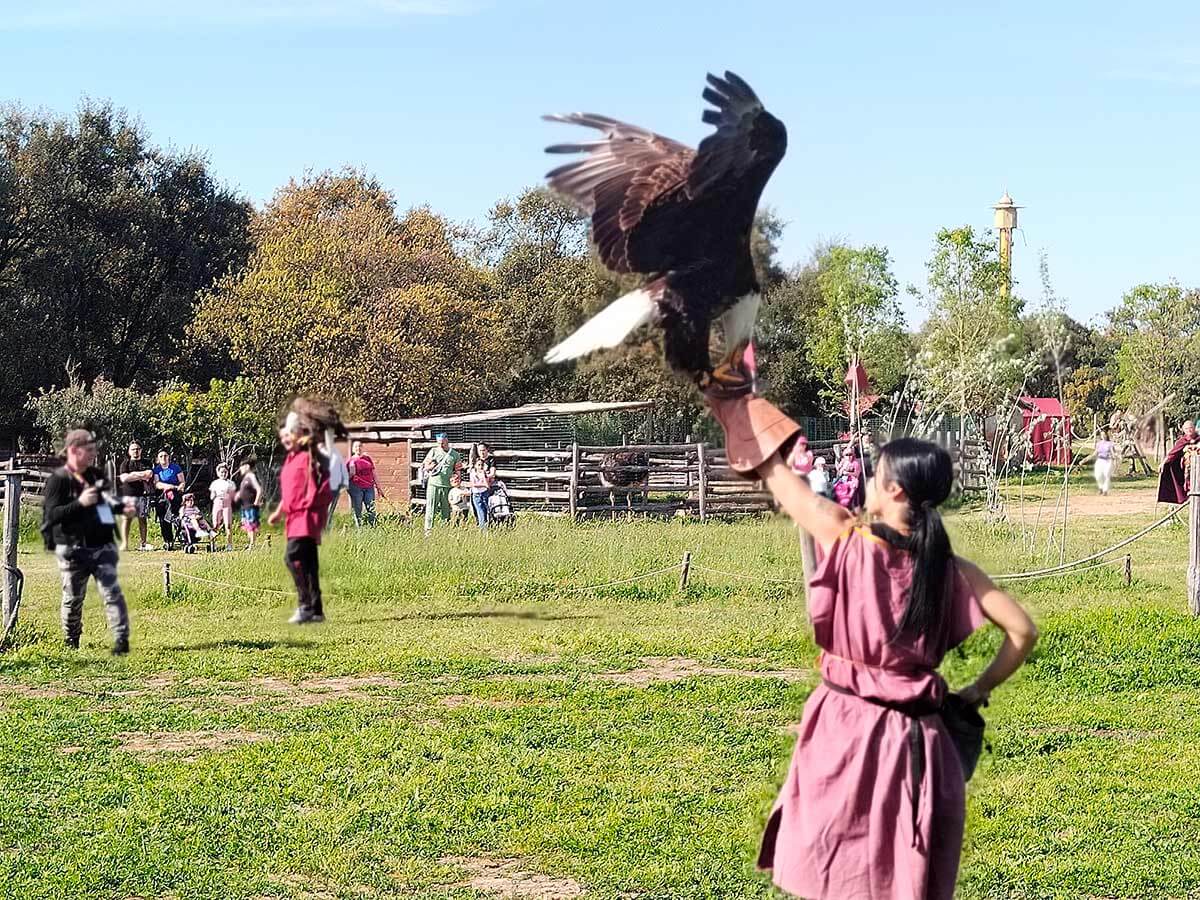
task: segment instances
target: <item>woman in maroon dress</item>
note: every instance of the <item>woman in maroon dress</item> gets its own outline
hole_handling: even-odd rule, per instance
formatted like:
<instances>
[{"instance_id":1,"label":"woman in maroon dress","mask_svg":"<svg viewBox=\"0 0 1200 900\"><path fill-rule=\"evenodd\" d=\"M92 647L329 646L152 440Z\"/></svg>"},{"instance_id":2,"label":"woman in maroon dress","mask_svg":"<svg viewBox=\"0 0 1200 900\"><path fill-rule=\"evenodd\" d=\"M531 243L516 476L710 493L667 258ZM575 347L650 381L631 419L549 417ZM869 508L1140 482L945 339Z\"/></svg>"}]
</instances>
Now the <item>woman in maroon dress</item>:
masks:
<instances>
[{"instance_id":1,"label":"woman in maroon dress","mask_svg":"<svg viewBox=\"0 0 1200 900\"><path fill-rule=\"evenodd\" d=\"M958 692L962 702L976 707L1020 666L1036 641L1036 628L1026 613L976 566L954 554L937 508L950 494L954 472L949 453L933 444L905 437L883 447L866 496L870 526L820 497L783 460L799 427L762 398L710 399L710 407L725 429L727 454L733 470L762 478L785 512L812 536L822 557L810 581L809 610L821 656L822 681L807 701L790 770L765 829L759 861L784 891L813 900L951 900L954 894L965 819L965 782L962 761L940 714L949 687L936 670L943 657L986 619L1000 627L1006 637L995 658L974 683Z\"/></svg>"},{"instance_id":2,"label":"woman in maroon dress","mask_svg":"<svg viewBox=\"0 0 1200 900\"><path fill-rule=\"evenodd\" d=\"M1180 436L1165 458L1161 468L1158 491L1158 502L1177 504L1181 504L1187 501L1189 479L1186 464L1185 454L1188 448L1200 444L1200 435L1193 420L1184 421Z\"/></svg>"}]
</instances>

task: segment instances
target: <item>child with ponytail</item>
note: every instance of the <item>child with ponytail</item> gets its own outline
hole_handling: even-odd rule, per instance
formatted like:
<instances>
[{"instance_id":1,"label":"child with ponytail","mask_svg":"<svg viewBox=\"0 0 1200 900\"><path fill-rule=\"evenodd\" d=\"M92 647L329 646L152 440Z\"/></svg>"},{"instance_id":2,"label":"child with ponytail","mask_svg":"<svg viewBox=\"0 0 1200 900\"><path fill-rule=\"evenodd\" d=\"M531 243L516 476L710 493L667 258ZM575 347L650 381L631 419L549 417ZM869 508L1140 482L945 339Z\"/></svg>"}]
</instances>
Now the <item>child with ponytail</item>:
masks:
<instances>
[{"instance_id":1,"label":"child with ponytail","mask_svg":"<svg viewBox=\"0 0 1200 900\"><path fill-rule=\"evenodd\" d=\"M328 453L335 436L344 436L345 430L337 411L330 404L301 397L294 401L279 431L280 440L288 454L280 474L281 502L268 521L274 525L286 517L285 534L287 539L285 562L296 586L298 598L297 609L289 621L293 624L319 623L325 621L319 578L318 549L333 497L330 482Z\"/></svg>"},{"instance_id":2,"label":"child with ponytail","mask_svg":"<svg viewBox=\"0 0 1200 900\"><path fill-rule=\"evenodd\" d=\"M800 427L761 397L709 396L709 406L725 430L731 468L763 479L783 509L815 539L819 560L809 584L808 610L821 654L821 683L807 701L791 767L764 834L759 863L786 892L812 900L953 898L965 820L965 780L974 761L964 758L948 728L947 708L974 710L1023 663L1038 632L1028 615L975 565L955 555L937 508L951 492L953 473L950 455L936 445L907 437L884 445L865 497L869 525L815 493L785 460ZM974 683L952 695L937 670L943 656L986 620L1002 628L1006 637L994 660Z\"/></svg>"}]
</instances>

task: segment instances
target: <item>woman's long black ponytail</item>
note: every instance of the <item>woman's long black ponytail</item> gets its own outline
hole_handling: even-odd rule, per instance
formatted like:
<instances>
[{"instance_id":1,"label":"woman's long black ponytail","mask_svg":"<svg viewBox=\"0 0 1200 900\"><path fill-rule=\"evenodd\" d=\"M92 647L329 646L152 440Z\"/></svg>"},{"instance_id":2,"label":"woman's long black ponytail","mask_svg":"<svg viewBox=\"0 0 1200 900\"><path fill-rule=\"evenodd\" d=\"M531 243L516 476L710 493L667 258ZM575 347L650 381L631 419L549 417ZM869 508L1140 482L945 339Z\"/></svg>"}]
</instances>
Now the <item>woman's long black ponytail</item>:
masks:
<instances>
[{"instance_id":1,"label":"woman's long black ponytail","mask_svg":"<svg viewBox=\"0 0 1200 900\"><path fill-rule=\"evenodd\" d=\"M913 555L913 575L906 607L898 625L896 636L940 638L945 629L948 590L947 585L953 552L938 507L949 496L953 483L953 465L949 452L935 444L914 438L901 438L885 444L880 453L880 465L888 479L900 485L909 501L909 532L906 536L879 522L872 526L874 532L889 543Z\"/></svg>"}]
</instances>

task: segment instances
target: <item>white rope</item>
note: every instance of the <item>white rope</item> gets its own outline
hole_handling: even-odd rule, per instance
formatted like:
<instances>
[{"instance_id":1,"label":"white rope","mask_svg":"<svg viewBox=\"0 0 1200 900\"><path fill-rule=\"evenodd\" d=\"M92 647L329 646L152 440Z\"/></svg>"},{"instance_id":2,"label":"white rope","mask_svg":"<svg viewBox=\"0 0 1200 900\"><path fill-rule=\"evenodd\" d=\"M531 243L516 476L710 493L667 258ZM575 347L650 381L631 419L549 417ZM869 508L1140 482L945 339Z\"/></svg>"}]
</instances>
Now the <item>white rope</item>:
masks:
<instances>
[{"instance_id":1,"label":"white rope","mask_svg":"<svg viewBox=\"0 0 1200 900\"><path fill-rule=\"evenodd\" d=\"M992 576L992 581L1013 580L1040 577L1062 573L1076 568L1084 564L1098 560L1138 540L1169 521L1175 517L1184 504L1173 507L1165 516L1155 522L1132 535L1092 555L1064 564L1044 569L1025 572Z\"/></svg>"},{"instance_id":2,"label":"white rope","mask_svg":"<svg viewBox=\"0 0 1200 900\"><path fill-rule=\"evenodd\" d=\"M630 577L613 581L597 584L567 589L566 593L574 593L635 582L652 576L678 570L678 565L670 565Z\"/></svg>"},{"instance_id":3,"label":"white rope","mask_svg":"<svg viewBox=\"0 0 1200 900\"><path fill-rule=\"evenodd\" d=\"M288 596L292 596L294 592L243 585L204 578L172 570L171 579L178 578L209 585L252 592Z\"/></svg>"},{"instance_id":4,"label":"white rope","mask_svg":"<svg viewBox=\"0 0 1200 900\"><path fill-rule=\"evenodd\" d=\"M803 583L803 579L783 579L765 578L758 576L742 573L730 572L712 568L692 562L690 566L691 569L732 578L757 582L783 584L799 584Z\"/></svg>"}]
</instances>

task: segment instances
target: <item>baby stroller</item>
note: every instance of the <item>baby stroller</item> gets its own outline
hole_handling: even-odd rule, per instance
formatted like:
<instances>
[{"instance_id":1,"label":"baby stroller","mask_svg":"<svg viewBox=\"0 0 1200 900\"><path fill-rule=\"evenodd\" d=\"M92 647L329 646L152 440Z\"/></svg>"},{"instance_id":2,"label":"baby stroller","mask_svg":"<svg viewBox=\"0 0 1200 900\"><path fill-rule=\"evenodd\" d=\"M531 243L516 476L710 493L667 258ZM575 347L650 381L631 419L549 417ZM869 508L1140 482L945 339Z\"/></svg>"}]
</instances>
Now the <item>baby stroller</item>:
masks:
<instances>
[{"instance_id":1,"label":"baby stroller","mask_svg":"<svg viewBox=\"0 0 1200 900\"><path fill-rule=\"evenodd\" d=\"M213 551L216 532L203 516L196 511L189 515L186 510L195 510L194 503L194 495L189 493L184 498L184 505L177 517L175 524L181 541L182 548L186 554L194 554L203 542L209 552Z\"/></svg>"},{"instance_id":2,"label":"baby stroller","mask_svg":"<svg viewBox=\"0 0 1200 900\"><path fill-rule=\"evenodd\" d=\"M489 523L500 525L512 525L515 519L505 484L501 481L496 481L493 486L488 501L488 515Z\"/></svg>"}]
</instances>

